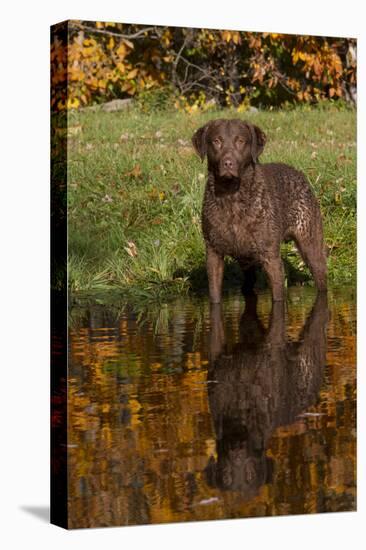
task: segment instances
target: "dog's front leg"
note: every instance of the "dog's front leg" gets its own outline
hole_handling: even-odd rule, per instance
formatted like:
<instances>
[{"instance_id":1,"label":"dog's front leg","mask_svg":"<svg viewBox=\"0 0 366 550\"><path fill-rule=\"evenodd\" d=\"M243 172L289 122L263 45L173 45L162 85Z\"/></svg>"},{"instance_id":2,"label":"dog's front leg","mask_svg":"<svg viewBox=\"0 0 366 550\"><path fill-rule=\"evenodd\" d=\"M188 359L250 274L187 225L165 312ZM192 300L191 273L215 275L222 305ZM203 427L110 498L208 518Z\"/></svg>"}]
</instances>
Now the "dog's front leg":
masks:
<instances>
[{"instance_id":1,"label":"dog's front leg","mask_svg":"<svg viewBox=\"0 0 366 550\"><path fill-rule=\"evenodd\" d=\"M224 348L225 342L225 334L222 309L222 304L211 304L210 309L210 326L209 349L209 358L212 368L213 364L222 352Z\"/></svg>"},{"instance_id":2,"label":"dog's front leg","mask_svg":"<svg viewBox=\"0 0 366 550\"><path fill-rule=\"evenodd\" d=\"M273 256L268 258L265 258L262 264L268 278L272 292L272 297L273 301L280 301L284 300L284 272L283 263L281 258L279 254L277 256Z\"/></svg>"},{"instance_id":3,"label":"dog's front leg","mask_svg":"<svg viewBox=\"0 0 366 550\"><path fill-rule=\"evenodd\" d=\"M220 255L206 242L206 264L208 277L209 287L209 291L210 299L211 303L221 303L222 282L223 278L224 262L224 257Z\"/></svg>"}]
</instances>

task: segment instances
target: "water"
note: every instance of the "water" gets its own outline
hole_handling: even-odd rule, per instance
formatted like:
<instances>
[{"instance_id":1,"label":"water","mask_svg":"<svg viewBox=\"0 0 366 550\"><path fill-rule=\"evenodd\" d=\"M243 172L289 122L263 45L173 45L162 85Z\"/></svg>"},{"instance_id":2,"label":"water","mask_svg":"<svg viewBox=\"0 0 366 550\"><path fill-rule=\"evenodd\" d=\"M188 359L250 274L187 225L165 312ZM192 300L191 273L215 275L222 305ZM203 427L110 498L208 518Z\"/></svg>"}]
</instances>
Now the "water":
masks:
<instances>
[{"instance_id":1,"label":"water","mask_svg":"<svg viewBox=\"0 0 366 550\"><path fill-rule=\"evenodd\" d=\"M355 352L355 297L352 289L329 291L328 300L316 299L313 289L295 288L289 290L286 308L278 304L271 310L270 296L266 292L259 295L258 302L248 300L246 309L241 294L226 295L222 307L210 307L206 298L182 298L148 310L119 306L117 302L104 306L92 300L89 305L75 306L71 312L68 397L69 411L68 447L69 479L69 519L71 528L110 526L354 510L356 505L355 473L356 465L355 397L356 381Z\"/></svg>"}]
</instances>

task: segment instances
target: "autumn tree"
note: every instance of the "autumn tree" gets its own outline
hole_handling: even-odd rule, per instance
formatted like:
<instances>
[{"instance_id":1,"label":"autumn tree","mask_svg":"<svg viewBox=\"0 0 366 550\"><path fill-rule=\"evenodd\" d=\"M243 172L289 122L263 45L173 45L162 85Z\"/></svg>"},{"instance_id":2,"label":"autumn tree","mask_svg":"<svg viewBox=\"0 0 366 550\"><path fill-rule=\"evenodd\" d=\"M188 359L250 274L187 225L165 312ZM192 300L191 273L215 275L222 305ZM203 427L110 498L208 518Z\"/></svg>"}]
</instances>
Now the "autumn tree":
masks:
<instances>
[{"instance_id":1,"label":"autumn tree","mask_svg":"<svg viewBox=\"0 0 366 550\"><path fill-rule=\"evenodd\" d=\"M250 105L277 106L287 102L317 102L327 98L335 99L342 98L348 102L356 104L356 39L351 39L236 31L136 25L102 22L71 21L52 28L51 41L51 55L52 107L55 111L98 103L115 98L140 97L150 91L168 91L176 107L191 110L208 107L212 105L231 106L244 110Z\"/></svg>"}]
</instances>

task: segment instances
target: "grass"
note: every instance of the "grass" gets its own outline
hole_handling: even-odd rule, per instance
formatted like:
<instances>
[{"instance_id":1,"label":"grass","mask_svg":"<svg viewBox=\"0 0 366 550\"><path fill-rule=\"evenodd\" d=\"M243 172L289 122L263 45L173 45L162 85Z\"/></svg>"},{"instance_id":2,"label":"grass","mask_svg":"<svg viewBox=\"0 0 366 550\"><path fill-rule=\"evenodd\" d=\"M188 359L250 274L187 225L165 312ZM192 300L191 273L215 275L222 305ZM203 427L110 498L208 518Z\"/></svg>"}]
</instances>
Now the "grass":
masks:
<instances>
[{"instance_id":1,"label":"grass","mask_svg":"<svg viewBox=\"0 0 366 550\"><path fill-rule=\"evenodd\" d=\"M288 163L304 171L320 201L324 220L326 242L330 251L328 262L330 284L341 285L355 282L356 262L355 240L356 214L356 116L354 111L329 105L325 108L298 108L293 110L251 112L239 115L232 111L214 111L193 115L173 111L147 114L135 109L126 112L108 113L101 111L72 112L69 116L68 169L68 184L69 284L72 291L92 291L119 288L129 297L164 297L207 287L204 263L204 250L200 224L200 212L205 180L206 168L195 154L190 144L192 133L209 119L221 116L246 118L264 129L268 138L267 146L261 158L262 162L277 161ZM312 284L312 280L292 244L283 246L288 283ZM228 259L225 274L225 286L232 286L239 282L240 273L235 263Z\"/></svg>"}]
</instances>

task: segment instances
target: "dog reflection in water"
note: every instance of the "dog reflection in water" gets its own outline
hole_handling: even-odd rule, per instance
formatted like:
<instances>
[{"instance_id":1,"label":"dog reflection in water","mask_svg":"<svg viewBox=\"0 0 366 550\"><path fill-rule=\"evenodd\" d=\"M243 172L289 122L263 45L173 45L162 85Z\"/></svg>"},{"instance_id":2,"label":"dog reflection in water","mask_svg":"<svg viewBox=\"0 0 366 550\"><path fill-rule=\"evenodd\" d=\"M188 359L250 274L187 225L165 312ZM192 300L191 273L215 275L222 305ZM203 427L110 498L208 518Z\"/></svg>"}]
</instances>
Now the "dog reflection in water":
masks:
<instances>
[{"instance_id":1,"label":"dog reflection in water","mask_svg":"<svg viewBox=\"0 0 366 550\"><path fill-rule=\"evenodd\" d=\"M211 306L210 362L208 373L208 388L209 402L216 435L217 461L212 456L205 471L209 484L225 490L240 491L247 500L256 496L261 486L271 481L271 460L265 456L267 443L276 427L293 423L299 415L316 402L322 381L326 355L326 328L328 317L327 299L325 294L319 294L297 341L293 342L286 340L285 302L274 302L268 327L264 327L256 313L257 299L255 295L247 296L245 310L240 321L240 342L228 353L226 347L221 306L217 303Z\"/></svg>"}]
</instances>

